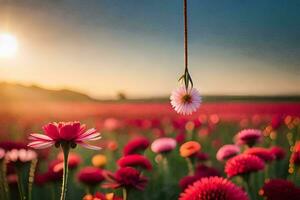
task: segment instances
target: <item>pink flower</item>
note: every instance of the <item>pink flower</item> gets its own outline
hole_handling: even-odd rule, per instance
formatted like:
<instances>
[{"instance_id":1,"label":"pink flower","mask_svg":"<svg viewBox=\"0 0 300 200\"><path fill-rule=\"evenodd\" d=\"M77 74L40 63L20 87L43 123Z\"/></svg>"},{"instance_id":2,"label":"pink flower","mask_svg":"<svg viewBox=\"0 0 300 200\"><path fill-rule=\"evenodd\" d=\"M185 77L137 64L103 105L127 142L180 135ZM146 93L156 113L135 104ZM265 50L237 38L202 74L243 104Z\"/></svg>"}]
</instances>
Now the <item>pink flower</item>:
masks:
<instances>
[{"instance_id":1,"label":"pink flower","mask_svg":"<svg viewBox=\"0 0 300 200\"><path fill-rule=\"evenodd\" d=\"M211 177L207 178L201 178L203 179L197 181L188 187L184 192L180 194L179 200L249 200L249 198L245 192L240 188L228 180L221 177Z\"/></svg>"},{"instance_id":2,"label":"pink flower","mask_svg":"<svg viewBox=\"0 0 300 200\"><path fill-rule=\"evenodd\" d=\"M4 158L5 154L5 150L1 148L0 149L0 160Z\"/></svg>"},{"instance_id":3,"label":"pink flower","mask_svg":"<svg viewBox=\"0 0 300 200\"><path fill-rule=\"evenodd\" d=\"M29 162L36 158L37 158L37 153L31 150L19 149L21 150L14 149L5 153L7 154L5 155L6 159L10 162L23 162L21 163Z\"/></svg>"},{"instance_id":4,"label":"pink flower","mask_svg":"<svg viewBox=\"0 0 300 200\"><path fill-rule=\"evenodd\" d=\"M222 146L218 151L216 155L217 160L222 161L226 160L234 156L235 156L240 153L240 148L236 145L227 144L227 145Z\"/></svg>"},{"instance_id":5,"label":"pink flower","mask_svg":"<svg viewBox=\"0 0 300 200\"><path fill-rule=\"evenodd\" d=\"M270 148L270 151L274 156L276 160L280 160L284 159L286 154L285 150L281 147L277 146L273 146L274 147Z\"/></svg>"},{"instance_id":6,"label":"pink flower","mask_svg":"<svg viewBox=\"0 0 300 200\"><path fill-rule=\"evenodd\" d=\"M165 138L159 138L154 141L151 145L151 150L156 153L165 153L171 151L176 148L177 143L175 139L171 138L167 138L167 137Z\"/></svg>"},{"instance_id":7,"label":"pink flower","mask_svg":"<svg viewBox=\"0 0 300 200\"><path fill-rule=\"evenodd\" d=\"M144 137L138 137L128 142L125 146L123 150L124 155L134 154L138 152L139 151L143 151L149 147L150 143L148 139Z\"/></svg>"},{"instance_id":8,"label":"pink flower","mask_svg":"<svg viewBox=\"0 0 300 200\"><path fill-rule=\"evenodd\" d=\"M264 161L262 160L258 157L254 155L242 154L241 154L229 159L226 163L225 168L225 172L229 178L233 177L234 176L247 174L253 172L259 171L264 169L265 165Z\"/></svg>"},{"instance_id":9,"label":"pink flower","mask_svg":"<svg viewBox=\"0 0 300 200\"><path fill-rule=\"evenodd\" d=\"M262 132L260 130L254 129L245 129L241 131L236 135L236 138L235 138L238 145L242 145L245 144L249 146L250 147L254 146L257 143L261 140L262 136Z\"/></svg>"},{"instance_id":10,"label":"pink flower","mask_svg":"<svg viewBox=\"0 0 300 200\"><path fill-rule=\"evenodd\" d=\"M90 167L85 167L83 168L79 171L77 176L79 181L87 185L95 185L99 184L105 179L103 175L102 174L102 170L98 168L88 166Z\"/></svg>"},{"instance_id":11,"label":"pink flower","mask_svg":"<svg viewBox=\"0 0 300 200\"><path fill-rule=\"evenodd\" d=\"M274 154L268 149L261 147L252 147L254 148L250 148L244 151L244 154L248 154L257 156L258 157L266 162L269 162L274 160L275 158Z\"/></svg>"},{"instance_id":12,"label":"pink flower","mask_svg":"<svg viewBox=\"0 0 300 200\"><path fill-rule=\"evenodd\" d=\"M152 166L149 160L144 156L136 154L132 154L134 155L128 155L121 158L117 161L118 165L121 167L139 167L149 170L153 169L152 168Z\"/></svg>"},{"instance_id":13,"label":"pink flower","mask_svg":"<svg viewBox=\"0 0 300 200\"><path fill-rule=\"evenodd\" d=\"M185 115L189 115L196 111L200 106L201 101L201 97L198 91L194 88L193 88L186 90L186 88L182 86L173 91L170 98L172 107L174 108L177 113Z\"/></svg>"},{"instance_id":14,"label":"pink flower","mask_svg":"<svg viewBox=\"0 0 300 200\"><path fill-rule=\"evenodd\" d=\"M75 147L77 143L78 144L86 148L97 150L101 148L96 146L85 143L87 141L92 141L97 140L101 138L100 134L93 128L86 131L86 125L82 124L79 122L61 122L57 123L53 122L55 123L50 123L44 126L43 128L45 135L36 133L30 134L29 139L33 141L28 144L28 146L36 149L40 149L47 148L53 145L59 146L63 142L69 142L71 145L71 147Z\"/></svg>"}]
</instances>

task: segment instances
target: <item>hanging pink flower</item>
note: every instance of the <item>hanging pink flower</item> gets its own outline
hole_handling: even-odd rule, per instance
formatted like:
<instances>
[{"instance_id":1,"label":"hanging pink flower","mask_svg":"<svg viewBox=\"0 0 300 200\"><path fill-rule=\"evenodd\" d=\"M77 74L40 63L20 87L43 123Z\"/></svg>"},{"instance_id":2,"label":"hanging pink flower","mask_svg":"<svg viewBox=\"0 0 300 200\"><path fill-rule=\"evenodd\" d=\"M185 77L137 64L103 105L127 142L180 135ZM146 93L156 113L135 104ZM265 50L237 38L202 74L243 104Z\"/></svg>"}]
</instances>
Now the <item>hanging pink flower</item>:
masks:
<instances>
[{"instance_id":1,"label":"hanging pink flower","mask_svg":"<svg viewBox=\"0 0 300 200\"><path fill-rule=\"evenodd\" d=\"M177 113L185 115L189 115L196 111L200 106L201 102L201 98L200 94L195 88L187 89L184 87L182 86L173 91L170 98L172 107L174 108Z\"/></svg>"},{"instance_id":2,"label":"hanging pink flower","mask_svg":"<svg viewBox=\"0 0 300 200\"><path fill-rule=\"evenodd\" d=\"M34 133L30 134L29 139L33 141L28 144L28 146L36 149L40 149L47 148L53 145L58 146L63 142L69 142L71 145L71 147L75 147L77 143L78 144L86 148L97 150L101 148L96 146L85 143L87 141L92 141L97 140L101 138L100 134L94 128L86 130L86 125L82 124L79 122L61 122L57 123L53 122L55 123L50 123L44 126L43 129L46 135Z\"/></svg>"}]
</instances>

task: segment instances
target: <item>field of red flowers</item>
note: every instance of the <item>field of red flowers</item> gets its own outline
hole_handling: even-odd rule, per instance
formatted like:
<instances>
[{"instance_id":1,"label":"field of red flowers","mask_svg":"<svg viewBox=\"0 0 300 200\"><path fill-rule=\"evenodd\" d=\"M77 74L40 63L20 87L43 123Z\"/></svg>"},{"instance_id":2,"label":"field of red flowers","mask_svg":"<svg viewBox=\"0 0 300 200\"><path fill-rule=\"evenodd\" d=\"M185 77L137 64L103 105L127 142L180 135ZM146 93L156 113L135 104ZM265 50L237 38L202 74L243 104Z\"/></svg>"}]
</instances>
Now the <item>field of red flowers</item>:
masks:
<instances>
[{"instance_id":1,"label":"field of red flowers","mask_svg":"<svg viewBox=\"0 0 300 200\"><path fill-rule=\"evenodd\" d=\"M0 153L1 171L0 182L0 200L17 199L58 199L65 195L66 199L103 200L176 200L210 200L214 199L235 200L257 200L261 199L276 200L295 200L300 198L300 103L236 102L220 102L216 103L204 103L199 111L187 117L177 115L168 103L9 103L0 106ZM81 121L66 123L49 123L55 122Z\"/></svg>"}]
</instances>

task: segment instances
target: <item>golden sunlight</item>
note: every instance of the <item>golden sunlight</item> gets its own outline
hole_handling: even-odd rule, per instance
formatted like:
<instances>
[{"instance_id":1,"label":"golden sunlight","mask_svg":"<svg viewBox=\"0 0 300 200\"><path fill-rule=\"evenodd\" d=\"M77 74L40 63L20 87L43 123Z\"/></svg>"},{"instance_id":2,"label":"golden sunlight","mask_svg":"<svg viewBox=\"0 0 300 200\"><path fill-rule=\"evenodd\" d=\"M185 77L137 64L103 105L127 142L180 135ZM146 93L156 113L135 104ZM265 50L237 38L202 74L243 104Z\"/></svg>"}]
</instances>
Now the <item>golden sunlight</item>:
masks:
<instances>
[{"instance_id":1,"label":"golden sunlight","mask_svg":"<svg viewBox=\"0 0 300 200\"><path fill-rule=\"evenodd\" d=\"M18 44L17 40L15 36L9 33L0 33L0 57L6 58L15 56L18 48Z\"/></svg>"}]
</instances>

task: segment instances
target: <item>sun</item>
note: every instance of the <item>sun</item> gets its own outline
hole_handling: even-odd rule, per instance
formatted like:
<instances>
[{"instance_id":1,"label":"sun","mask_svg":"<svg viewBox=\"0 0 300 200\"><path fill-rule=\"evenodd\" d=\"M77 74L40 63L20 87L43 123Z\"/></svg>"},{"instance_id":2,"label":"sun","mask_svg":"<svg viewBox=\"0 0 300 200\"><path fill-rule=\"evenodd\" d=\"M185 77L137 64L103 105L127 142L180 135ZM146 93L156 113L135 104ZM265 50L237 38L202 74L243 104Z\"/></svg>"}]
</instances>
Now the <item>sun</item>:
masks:
<instances>
[{"instance_id":1,"label":"sun","mask_svg":"<svg viewBox=\"0 0 300 200\"><path fill-rule=\"evenodd\" d=\"M7 33L0 33L0 58L7 58L15 56L18 49L18 43L16 37L14 35Z\"/></svg>"}]
</instances>

